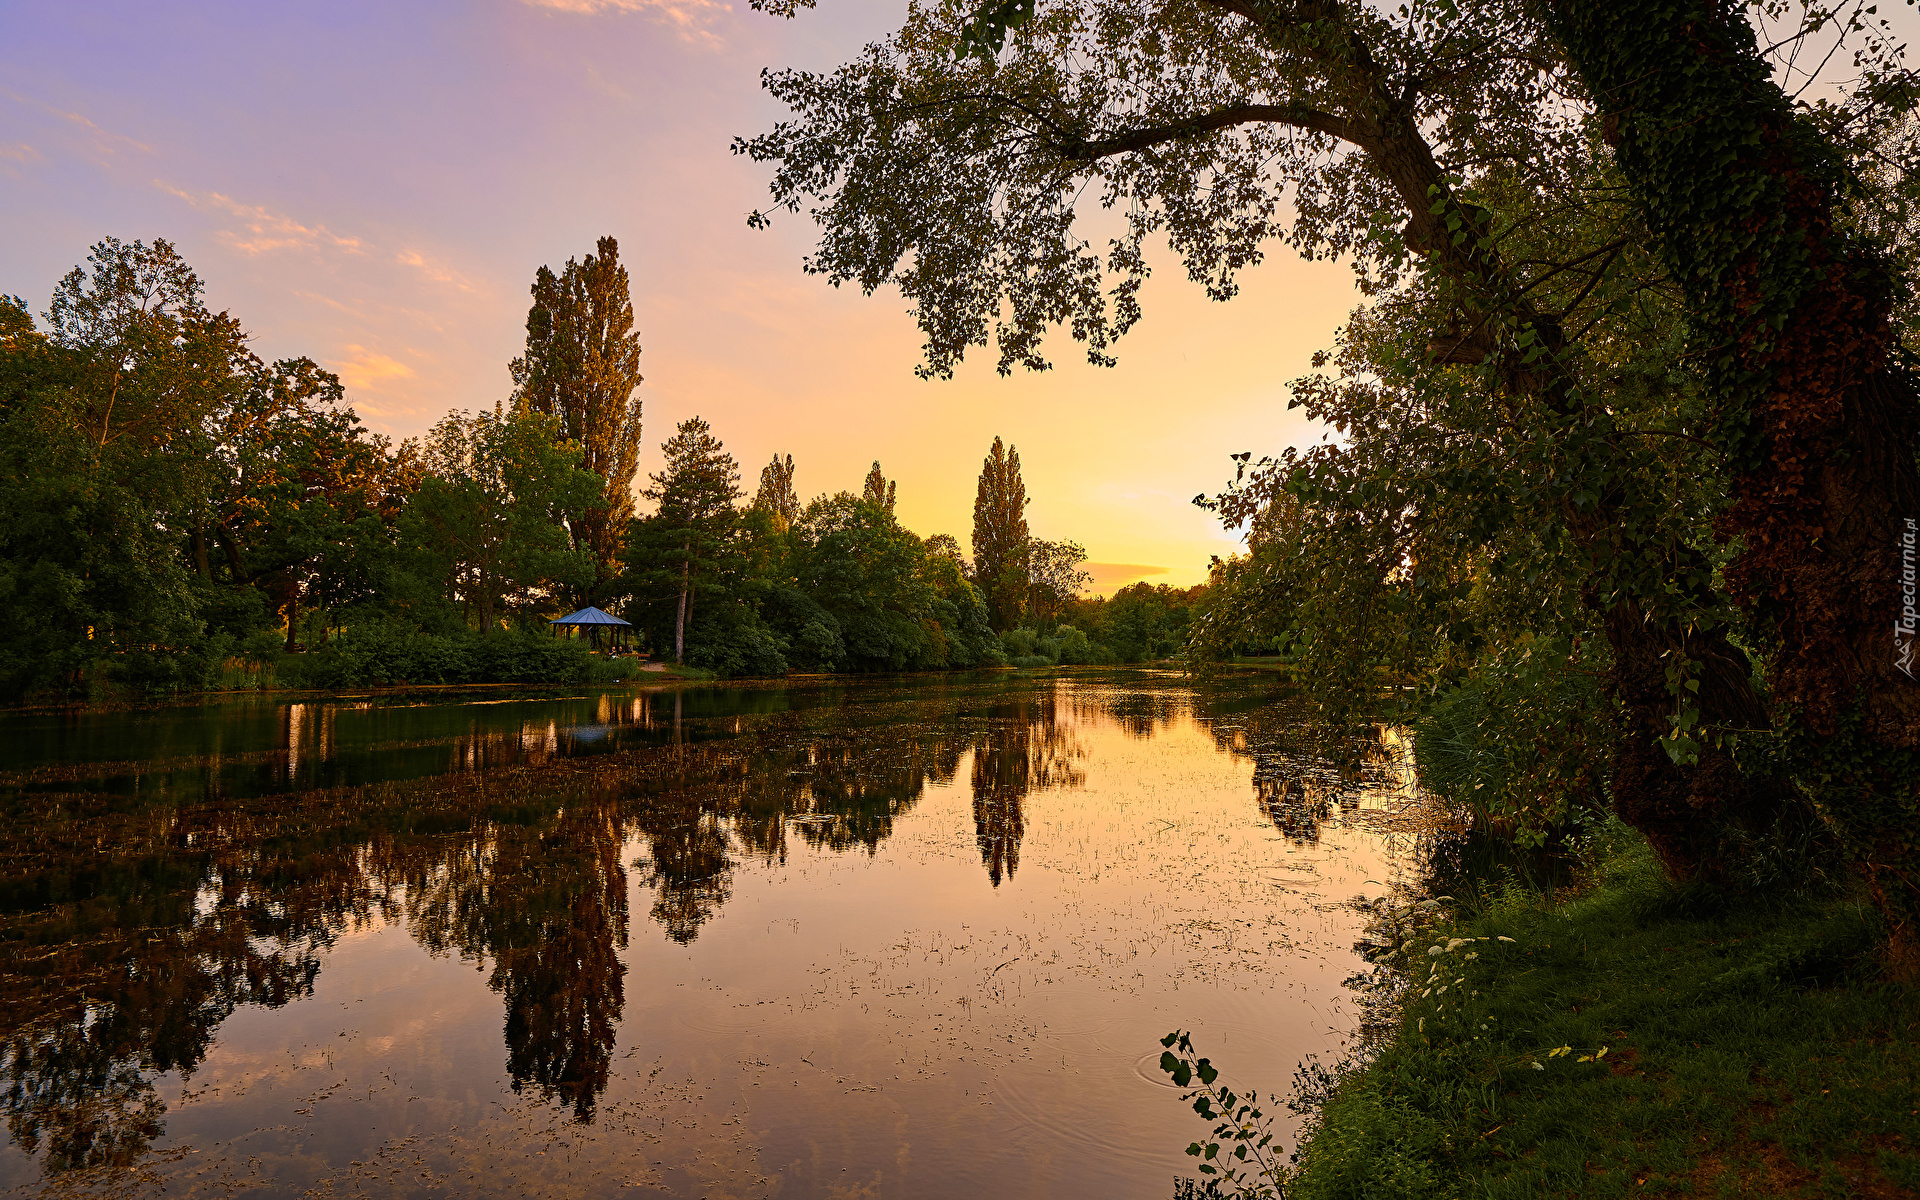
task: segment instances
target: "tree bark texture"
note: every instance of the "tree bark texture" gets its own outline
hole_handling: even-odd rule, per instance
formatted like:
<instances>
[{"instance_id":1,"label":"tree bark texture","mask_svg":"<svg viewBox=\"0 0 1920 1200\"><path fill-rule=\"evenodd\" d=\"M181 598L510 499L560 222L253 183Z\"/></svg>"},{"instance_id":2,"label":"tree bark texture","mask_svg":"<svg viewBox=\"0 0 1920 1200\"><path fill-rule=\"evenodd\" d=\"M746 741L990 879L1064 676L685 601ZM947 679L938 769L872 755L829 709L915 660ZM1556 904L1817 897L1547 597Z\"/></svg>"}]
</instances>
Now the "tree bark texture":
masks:
<instances>
[{"instance_id":1,"label":"tree bark texture","mask_svg":"<svg viewBox=\"0 0 1920 1200\"><path fill-rule=\"evenodd\" d=\"M1920 479L1915 457L1920 411L1914 378L1899 361L1891 316L1896 280L1884 251L1840 227L1844 163L1774 82L1744 11L1723 0L1554 0L1550 20L1603 112L1605 132L1686 295L1697 341L1707 353L1716 405L1706 434L1728 457L1734 502L1720 521L1720 535L1740 542L1725 583L1767 642L1769 676L1798 773L1856 859L1890 924L1897 972L1920 972L1920 688L1901 660L1905 537L1920 512Z\"/></svg>"}]
</instances>

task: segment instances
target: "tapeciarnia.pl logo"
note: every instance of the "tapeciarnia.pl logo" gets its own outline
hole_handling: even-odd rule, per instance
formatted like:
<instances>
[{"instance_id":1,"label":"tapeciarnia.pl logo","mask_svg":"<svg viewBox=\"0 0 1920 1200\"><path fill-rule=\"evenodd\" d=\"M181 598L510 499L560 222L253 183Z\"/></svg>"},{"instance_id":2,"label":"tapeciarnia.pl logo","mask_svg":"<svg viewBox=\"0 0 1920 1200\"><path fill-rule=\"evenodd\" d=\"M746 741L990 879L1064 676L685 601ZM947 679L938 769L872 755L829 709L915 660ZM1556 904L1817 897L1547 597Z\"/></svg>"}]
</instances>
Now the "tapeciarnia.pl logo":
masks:
<instances>
[{"instance_id":1,"label":"tapeciarnia.pl logo","mask_svg":"<svg viewBox=\"0 0 1920 1200\"><path fill-rule=\"evenodd\" d=\"M1916 613L1916 518L1909 517L1905 521L1900 543L1902 569L1900 574L1902 607L1894 628L1894 660L1896 667L1913 679L1914 671L1916 623L1920 621L1920 613Z\"/></svg>"}]
</instances>

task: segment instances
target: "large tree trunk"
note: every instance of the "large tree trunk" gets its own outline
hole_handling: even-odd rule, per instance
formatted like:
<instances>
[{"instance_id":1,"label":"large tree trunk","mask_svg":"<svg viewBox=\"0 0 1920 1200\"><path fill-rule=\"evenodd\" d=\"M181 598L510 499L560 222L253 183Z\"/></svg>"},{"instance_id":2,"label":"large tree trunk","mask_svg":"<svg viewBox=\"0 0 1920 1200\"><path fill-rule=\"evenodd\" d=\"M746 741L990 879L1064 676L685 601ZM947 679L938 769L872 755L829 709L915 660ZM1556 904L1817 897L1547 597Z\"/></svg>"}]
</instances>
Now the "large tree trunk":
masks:
<instances>
[{"instance_id":1,"label":"large tree trunk","mask_svg":"<svg viewBox=\"0 0 1920 1200\"><path fill-rule=\"evenodd\" d=\"M1743 12L1722 0L1554 0L1550 19L1604 114L1607 136L1686 295L1699 342L1707 350L1715 408L1706 433L1727 456L1735 487L1720 533L1741 543L1726 584L1768 642L1769 672L1795 770L1857 861L1890 925L1897 972L1920 973L1920 752L1920 688L1913 680L1905 552L1920 506L1915 454L1920 412L1913 379L1893 361L1892 273L1881 251L1837 226L1843 169L1836 155L1775 84Z\"/></svg>"},{"instance_id":2,"label":"large tree trunk","mask_svg":"<svg viewBox=\"0 0 1920 1200\"><path fill-rule=\"evenodd\" d=\"M1672 877L1722 880L1754 843L1771 831L1789 799L1781 781L1743 775L1719 734L1766 725L1766 705L1754 688L1749 657L1729 640L1726 629L1697 619L1721 605L1710 589L1711 565L1699 549L1661 531L1636 529L1633 505L1618 481L1585 504L1564 497L1560 520L1592 564L1582 597L1604 632L1614 659L1606 684L1622 723L1608 782L1616 813L1647 837ZM1571 368L1573 354L1557 316L1539 310L1514 282L1490 236L1490 213L1458 201L1411 115L1382 96L1378 102L1386 117L1361 133L1374 164L1401 194L1409 212L1406 240L1461 289L1457 298L1470 322L1497 329L1503 321L1533 332L1545 353L1531 360L1511 339L1493 340L1466 357L1489 365L1501 391L1540 417L1578 424L1594 420L1587 391ZM1679 589L1655 611L1614 576L1615 564L1658 561L1661 585ZM1662 741L1674 732L1673 717L1690 700L1699 707L1696 747L1679 762ZM1697 664L1689 673L1698 691L1679 691L1668 670L1677 660ZM1468 236L1457 242L1445 222L1450 210L1463 220Z\"/></svg>"},{"instance_id":3,"label":"large tree trunk","mask_svg":"<svg viewBox=\"0 0 1920 1200\"><path fill-rule=\"evenodd\" d=\"M213 535L221 546L229 567L229 582L236 584L251 581L243 571L239 551L231 535L222 524L216 523L212 528Z\"/></svg>"}]
</instances>

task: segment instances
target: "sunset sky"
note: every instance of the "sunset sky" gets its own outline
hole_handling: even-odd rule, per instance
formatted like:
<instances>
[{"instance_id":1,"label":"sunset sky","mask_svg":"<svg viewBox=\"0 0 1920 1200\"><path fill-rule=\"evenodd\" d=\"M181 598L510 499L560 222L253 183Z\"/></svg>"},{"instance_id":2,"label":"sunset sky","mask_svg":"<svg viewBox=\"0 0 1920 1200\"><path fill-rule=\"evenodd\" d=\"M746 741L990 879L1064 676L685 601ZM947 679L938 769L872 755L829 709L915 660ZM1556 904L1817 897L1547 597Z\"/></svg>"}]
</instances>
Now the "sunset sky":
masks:
<instances>
[{"instance_id":1,"label":"sunset sky","mask_svg":"<svg viewBox=\"0 0 1920 1200\"><path fill-rule=\"evenodd\" d=\"M1147 291L1147 321L1121 344L1118 369L1093 369L1065 337L1053 345L1055 371L1000 379L985 358L948 383L914 378L921 339L899 295L838 291L799 270L814 231L800 218L754 233L743 218L766 201L767 169L729 154L731 138L761 132L782 114L757 86L762 67L834 67L899 20L900 0L829 0L789 23L714 0L429 0L413 3L68 3L0 6L0 289L43 311L55 281L104 236L172 239L208 284L209 299L251 328L263 358L309 355L340 374L366 423L393 436L415 435L448 411L505 399L535 268L589 252L600 234L617 236L630 271L644 352L647 472L676 421L703 415L740 461L748 489L772 453L793 453L801 495L856 488L873 458L898 482L902 520L919 533L967 535L980 460L996 434L1021 450L1035 535L1085 544L1101 591L1136 578L1188 585L1235 544L1190 498L1223 482L1234 451L1268 452L1320 435L1285 407L1286 385L1331 338L1356 296L1343 266L1304 263L1280 248L1232 304L1213 304L1165 257Z\"/></svg>"}]
</instances>

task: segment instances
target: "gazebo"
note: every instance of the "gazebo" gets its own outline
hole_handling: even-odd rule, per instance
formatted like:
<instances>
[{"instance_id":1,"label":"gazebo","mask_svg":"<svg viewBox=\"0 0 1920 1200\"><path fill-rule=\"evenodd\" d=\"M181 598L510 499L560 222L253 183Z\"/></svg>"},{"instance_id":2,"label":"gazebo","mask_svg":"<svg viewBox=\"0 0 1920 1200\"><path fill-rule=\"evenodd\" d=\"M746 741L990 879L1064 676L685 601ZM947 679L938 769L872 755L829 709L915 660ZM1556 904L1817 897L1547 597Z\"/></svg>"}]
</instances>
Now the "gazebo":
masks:
<instances>
[{"instance_id":1,"label":"gazebo","mask_svg":"<svg viewBox=\"0 0 1920 1200\"><path fill-rule=\"evenodd\" d=\"M586 630L597 648L600 635L603 631L608 633L614 646L618 646L622 632L634 628L630 623L610 615L596 607L589 606L560 618L550 620L549 625L558 633L563 629Z\"/></svg>"}]
</instances>

